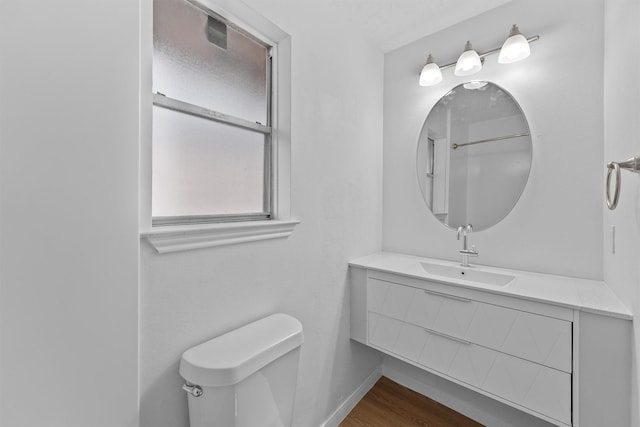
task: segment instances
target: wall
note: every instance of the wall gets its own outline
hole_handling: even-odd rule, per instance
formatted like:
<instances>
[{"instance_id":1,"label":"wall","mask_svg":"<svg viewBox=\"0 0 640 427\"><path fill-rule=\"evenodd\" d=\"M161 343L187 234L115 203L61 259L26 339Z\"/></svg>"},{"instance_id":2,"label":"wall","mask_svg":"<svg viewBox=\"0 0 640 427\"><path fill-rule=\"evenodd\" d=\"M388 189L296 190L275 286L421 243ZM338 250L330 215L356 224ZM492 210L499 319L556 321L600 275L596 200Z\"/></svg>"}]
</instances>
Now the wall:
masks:
<instances>
[{"instance_id":1,"label":"wall","mask_svg":"<svg viewBox=\"0 0 640 427\"><path fill-rule=\"evenodd\" d=\"M292 36L292 216L301 221L290 238L286 239L160 255L143 240L141 247L141 426L187 426L187 408L178 366L182 352L192 346L273 312L286 312L300 319L304 328L305 342L302 348L294 420L294 426L318 426L349 396L380 363L377 353L349 340L347 264L350 259L381 249L382 90L383 56L332 17L329 2L301 2L282 0L251 0L245 2Z\"/></svg>"},{"instance_id":2,"label":"wall","mask_svg":"<svg viewBox=\"0 0 640 427\"><path fill-rule=\"evenodd\" d=\"M98 2L70 0L62 2L0 2L0 271L0 425L5 427L76 426L138 426L138 79L138 50L139 4L129 0Z\"/></svg>"},{"instance_id":3,"label":"wall","mask_svg":"<svg viewBox=\"0 0 640 427\"><path fill-rule=\"evenodd\" d=\"M635 72L626 72L640 66L637 55L629 55L629 52L635 50L640 40L640 28L636 25L640 12L640 4L635 0L623 0L614 2L605 2L605 11L604 100L604 163L611 161L621 161L633 156L640 155L640 125L638 119L640 115L640 83ZM640 311L640 296L638 289L640 282L640 250L637 245L640 238L640 183L639 176L623 171L620 201L617 209L611 212L604 206L604 279L636 316ZM640 425L638 363L640 359L640 329L634 321L633 366L631 374L632 380L632 421L631 425ZM615 253L611 252L610 225L616 226L615 243ZM605 179L604 171L601 178L603 184Z\"/></svg>"},{"instance_id":4,"label":"wall","mask_svg":"<svg viewBox=\"0 0 640 427\"><path fill-rule=\"evenodd\" d=\"M602 61L603 1L581 2L577 0L558 2L547 0L533 3L522 0L514 1L415 42L385 55L383 246L385 250L458 261L460 247L455 231L445 228L431 215L420 195L415 172L415 153L420 130L431 106L452 87L466 80L453 76L453 69L445 70L443 83L429 88L418 87L417 76L429 52L441 64L455 61L467 40L471 40L478 51L486 51L502 44L512 24L516 23L527 36L540 34L540 40L531 44L532 54L526 60L510 65L498 65L496 56L487 57L483 71L471 77L492 81L509 91L519 103L527 117L533 136L533 161L530 179L519 202L511 213L498 225L471 235L469 243L477 246L480 256L472 261L482 264L602 280L602 202L603 72ZM577 54L572 51L577 46L582 47Z\"/></svg>"},{"instance_id":5,"label":"wall","mask_svg":"<svg viewBox=\"0 0 640 427\"><path fill-rule=\"evenodd\" d=\"M455 61L466 40L470 40L480 52L502 45L511 25L517 23L526 36L540 35L540 40L531 44L532 55L524 61L509 65L498 65L496 56L488 57L482 71L472 78L490 80L509 91L523 108L533 135L533 159L530 177L520 201L503 221L487 230L472 233L469 243L477 245L480 256L471 261L482 264L593 279L603 279L603 67L602 63L604 44L603 1L582 2L575 0L559 2L514 0L514 1L420 40L385 55L383 176L384 190L383 213L383 250L459 261L460 242L456 241L455 230L446 229L429 212L420 194L415 172L415 153L420 130L431 107L450 89L466 79L453 76L453 70L444 70L444 81L438 86L423 88L417 85L418 74L429 52L441 64ZM476 394L398 361L384 359L383 373L450 406L488 425L497 426L541 426L549 424L511 408L480 398ZM571 50L577 46L584 47L577 54Z\"/></svg>"}]
</instances>

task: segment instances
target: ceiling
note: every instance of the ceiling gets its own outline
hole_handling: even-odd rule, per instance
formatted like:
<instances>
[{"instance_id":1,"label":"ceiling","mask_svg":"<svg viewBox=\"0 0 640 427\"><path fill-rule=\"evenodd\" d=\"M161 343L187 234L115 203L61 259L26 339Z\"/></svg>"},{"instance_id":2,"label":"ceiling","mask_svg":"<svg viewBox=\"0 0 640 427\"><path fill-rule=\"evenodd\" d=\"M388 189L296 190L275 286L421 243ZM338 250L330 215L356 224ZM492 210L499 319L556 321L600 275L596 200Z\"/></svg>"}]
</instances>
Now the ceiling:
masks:
<instances>
[{"instance_id":1,"label":"ceiling","mask_svg":"<svg viewBox=\"0 0 640 427\"><path fill-rule=\"evenodd\" d=\"M344 17L349 25L384 52L390 51L501 5L512 0L332 0L336 15Z\"/></svg>"}]
</instances>

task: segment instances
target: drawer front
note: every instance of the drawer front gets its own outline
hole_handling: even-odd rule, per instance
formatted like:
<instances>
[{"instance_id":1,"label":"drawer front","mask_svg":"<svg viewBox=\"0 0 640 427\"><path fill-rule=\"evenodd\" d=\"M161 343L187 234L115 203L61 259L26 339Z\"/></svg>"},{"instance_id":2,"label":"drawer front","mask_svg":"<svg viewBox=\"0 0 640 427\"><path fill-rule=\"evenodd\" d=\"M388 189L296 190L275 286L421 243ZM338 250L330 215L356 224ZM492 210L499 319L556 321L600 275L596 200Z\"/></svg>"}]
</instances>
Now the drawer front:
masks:
<instances>
[{"instance_id":1,"label":"drawer front","mask_svg":"<svg viewBox=\"0 0 640 427\"><path fill-rule=\"evenodd\" d=\"M454 337L569 373L572 371L572 326L571 322L444 294L369 278L367 284L367 307L369 311Z\"/></svg>"},{"instance_id":2,"label":"drawer front","mask_svg":"<svg viewBox=\"0 0 640 427\"><path fill-rule=\"evenodd\" d=\"M571 424L571 375L567 373L459 339L375 313L370 311L368 315L369 337L369 344L393 355L398 356L498 397L522 407L569 425Z\"/></svg>"}]
</instances>

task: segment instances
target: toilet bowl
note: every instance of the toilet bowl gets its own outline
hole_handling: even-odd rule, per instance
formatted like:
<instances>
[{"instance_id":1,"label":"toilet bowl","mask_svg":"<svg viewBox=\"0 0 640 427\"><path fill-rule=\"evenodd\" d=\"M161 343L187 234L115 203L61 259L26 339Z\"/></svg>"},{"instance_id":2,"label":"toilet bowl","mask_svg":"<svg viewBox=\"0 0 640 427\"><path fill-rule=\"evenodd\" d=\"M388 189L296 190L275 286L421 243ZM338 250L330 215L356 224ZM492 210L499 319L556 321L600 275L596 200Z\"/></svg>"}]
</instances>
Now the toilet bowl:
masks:
<instances>
[{"instance_id":1,"label":"toilet bowl","mask_svg":"<svg viewBox=\"0 0 640 427\"><path fill-rule=\"evenodd\" d=\"M185 351L181 359L179 372L186 382L183 388L188 392L188 400L190 427L290 427L296 386L300 347L303 341L302 325L297 319L285 314L275 314L229 332Z\"/></svg>"}]
</instances>

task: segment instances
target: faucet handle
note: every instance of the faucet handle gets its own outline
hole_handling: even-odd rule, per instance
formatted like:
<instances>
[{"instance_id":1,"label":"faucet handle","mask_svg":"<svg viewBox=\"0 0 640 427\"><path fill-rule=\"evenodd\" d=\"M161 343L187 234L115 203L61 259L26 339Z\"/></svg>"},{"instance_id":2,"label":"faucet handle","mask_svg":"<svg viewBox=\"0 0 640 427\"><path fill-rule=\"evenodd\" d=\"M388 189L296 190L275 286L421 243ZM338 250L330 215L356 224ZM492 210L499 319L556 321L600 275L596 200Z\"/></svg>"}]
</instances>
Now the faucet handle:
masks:
<instances>
[{"instance_id":1,"label":"faucet handle","mask_svg":"<svg viewBox=\"0 0 640 427\"><path fill-rule=\"evenodd\" d=\"M465 227L463 226L459 226L457 230L457 240L460 240L460 236L465 233Z\"/></svg>"},{"instance_id":2,"label":"faucet handle","mask_svg":"<svg viewBox=\"0 0 640 427\"><path fill-rule=\"evenodd\" d=\"M471 249L463 249L458 252L464 256L470 257L469 256L473 257L477 257L479 254L479 253L476 248L475 245L472 245Z\"/></svg>"}]
</instances>

